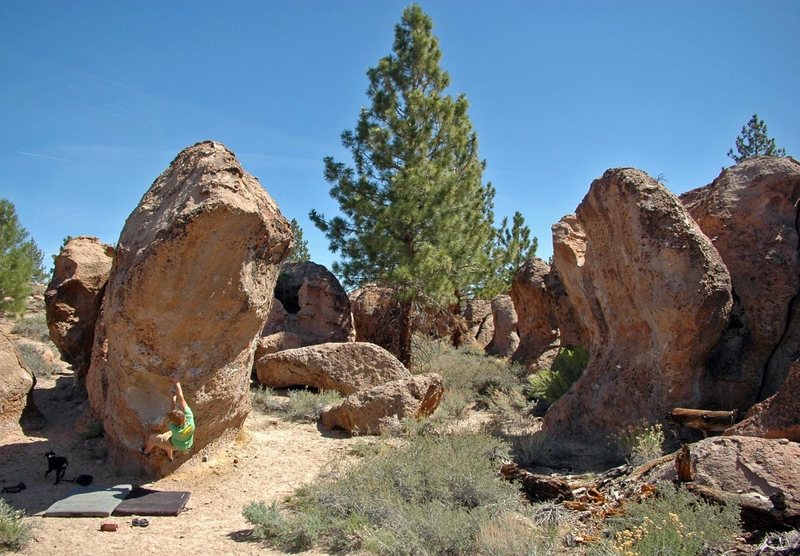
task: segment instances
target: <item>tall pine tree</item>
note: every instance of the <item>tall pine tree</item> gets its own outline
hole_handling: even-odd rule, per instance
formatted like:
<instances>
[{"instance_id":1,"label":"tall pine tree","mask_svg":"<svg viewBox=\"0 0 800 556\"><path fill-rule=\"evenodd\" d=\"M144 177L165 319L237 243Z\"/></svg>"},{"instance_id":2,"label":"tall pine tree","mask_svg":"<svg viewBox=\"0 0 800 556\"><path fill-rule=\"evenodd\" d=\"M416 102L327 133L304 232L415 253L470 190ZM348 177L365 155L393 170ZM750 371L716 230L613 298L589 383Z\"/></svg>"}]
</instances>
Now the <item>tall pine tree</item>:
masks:
<instances>
[{"instance_id":1,"label":"tall pine tree","mask_svg":"<svg viewBox=\"0 0 800 556\"><path fill-rule=\"evenodd\" d=\"M334 252L339 252L342 260L333 267L349 287L372 283L392 287L401 303L399 359L408 366L411 354L412 308L416 302L447 306L470 294L472 288L490 271L487 244L493 240L493 186L481 182L485 163L479 159L477 138L468 115L468 104L464 95L453 98L445 94L450 78L440 67L441 53L437 39L432 35L432 21L419 6L413 5L405 9L401 21L395 28L393 52L368 71L370 108L362 108L355 129L342 133L342 144L352 153L353 167L325 158L325 177L332 185L330 195L338 201L342 215L329 220L312 210L309 217L326 235Z\"/></svg>"},{"instance_id":2,"label":"tall pine tree","mask_svg":"<svg viewBox=\"0 0 800 556\"><path fill-rule=\"evenodd\" d=\"M767 127L764 121L759 119L756 113L751 119L742 129L740 134L736 139L736 153L732 148L728 151L727 155L738 163L750 158L761 156L774 156L781 157L785 156L785 150L782 148L777 148L774 139L768 136Z\"/></svg>"},{"instance_id":3,"label":"tall pine tree","mask_svg":"<svg viewBox=\"0 0 800 556\"><path fill-rule=\"evenodd\" d=\"M31 289L30 285L32 280L42 280L46 276L42 265L43 255L33 239L29 238L28 231L20 224L13 204L6 199L0 199L0 313L16 314L24 310Z\"/></svg>"}]
</instances>

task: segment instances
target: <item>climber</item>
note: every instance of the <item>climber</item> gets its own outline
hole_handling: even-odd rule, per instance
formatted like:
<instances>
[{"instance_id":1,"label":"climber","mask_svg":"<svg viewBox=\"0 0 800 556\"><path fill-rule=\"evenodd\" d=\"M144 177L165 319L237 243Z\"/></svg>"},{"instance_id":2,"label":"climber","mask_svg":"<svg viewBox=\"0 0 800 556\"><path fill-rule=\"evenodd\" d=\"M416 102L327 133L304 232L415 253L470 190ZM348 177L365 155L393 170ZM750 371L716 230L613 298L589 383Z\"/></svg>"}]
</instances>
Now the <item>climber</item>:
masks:
<instances>
[{"instance_id":1,"label":"climber","mask_svg":"<svg viewBox=\"0 0 800 556\"><path fill-rule=\"evenodd\" d=\"M194 416L184 397L179 379L173 376L173 408L166 416L168 430L160 434L151 434L141 452L145 455L149 455L154 448L162 448L166 453L169 461L173 461L174 450L187 451L192 447L195 429Z\"/></svg>"}]
</instances>

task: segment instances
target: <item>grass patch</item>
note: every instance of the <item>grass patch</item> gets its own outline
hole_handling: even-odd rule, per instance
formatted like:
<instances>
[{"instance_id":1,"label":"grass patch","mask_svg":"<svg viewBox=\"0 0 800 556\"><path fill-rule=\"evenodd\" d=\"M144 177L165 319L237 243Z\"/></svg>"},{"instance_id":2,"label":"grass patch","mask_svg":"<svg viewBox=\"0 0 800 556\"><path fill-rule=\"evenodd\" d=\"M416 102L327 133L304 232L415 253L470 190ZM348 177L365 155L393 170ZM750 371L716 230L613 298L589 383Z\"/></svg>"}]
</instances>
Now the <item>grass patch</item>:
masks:
<instances>
[{"instance_id":1,"label":"grass patch","mask_svg":"<svg viewBox=\"0 0 800 556\"><path fill-rule=\"evenodd\" d=\"M618 454L635 467L662 456L663 452L662 447L665 441L662 425L658 424L651 425L627 426L616 438L615 444Z\"/></svg>"},{"instance_id":2,"label":"grass patch","mask_svg":"<svg viewBox=\"0 0 800 556\"><path fill-rule=\"evenodd\" d=\"M23 522L24 512L13 508L4 500L0 498L0 552L11 551L18 551L23 549L30 543L33 538L33 524Z\"/></svg>"},{"instance_id":3,"label":"grass patch","mask_svg":"<svg viewBox=\"0 0 800 556\"><path fill-rule=\"evenodd\" d=\"M256 502L244 516L263 539L274 546L284 548L285 531L293 529L293 523L312 523L320 544L335 552L362 550L376 554L406 555L464 555L477 553L479 536L499 516L517 512L520 504L516 487L500 479L492 455L508 449L502 442L485 434L466 433L453 435L426 435L410 436L405 445L397 449L368 454L352 468L323 477L300 490L284 510Z\"/></svg>"},{"instance_id":4,"label":"grass patch","mask_svg":"<svg viewBox=\"0 0 800 556\"><path fill-rule=\"evenodd\" d=\"M668 483L660 483L658 490L659 494L638 503L629 503L624 506L625 514L606 521L608 539L593 547L591 555L614 554L645 556L668 555L679 556L693 556L704 553L741 533L738 506L735 502L722 507L706 503L682 488L676 488Z\"/></svg>"},{"instance_id":5,"label":"grass patch","mask_svg":"<svg viewBox=\"0 0 800 556\"><path fill-rule=\"evenodd\" d=\"M565 394L572 384L578 380L585 370L589 357L588 352L582 348L562 348L554 359L551 369L545 369L528 377L528 384L526 390L526 394L529 399L542 400L550 405Z\"/></svg>"},{"instance_id":6,"label":"grass patch","mask_svg":"<svg viewBox=\"0 0 800 556\"><path fill-rule=\"evenodd\" d=\"M45 315L41 314L26 315L17 320L11 329L11 333L31 339L40 342L50 342L50 337Z\"/></svg>"},{"instance_id":7,"label":"grass patch","mask_svg":"<svg viewBox=\"0 0 800 556\"><path fill-rule=\"evenodd\" d=\"M325 407L339 402L343 399L338 392L332 390L316 392L308 390L300 390L290 391L287 398L278 397L272 388L263 386L250 390L251 402L254 408L259 412L278 415L289 421L310 423L316 421Z\"/></svg>"}]
</instances>

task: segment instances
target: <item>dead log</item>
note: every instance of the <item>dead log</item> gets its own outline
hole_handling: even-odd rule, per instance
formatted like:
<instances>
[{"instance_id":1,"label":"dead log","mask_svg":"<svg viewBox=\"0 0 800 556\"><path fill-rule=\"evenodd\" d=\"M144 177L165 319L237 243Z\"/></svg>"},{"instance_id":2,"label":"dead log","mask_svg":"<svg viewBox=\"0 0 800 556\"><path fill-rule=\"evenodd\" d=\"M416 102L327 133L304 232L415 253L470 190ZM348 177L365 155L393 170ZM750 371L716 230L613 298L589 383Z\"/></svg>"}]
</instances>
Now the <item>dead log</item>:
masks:
<instances>
[{"instance_id":1,"label":"dead log","mask_svg":"<svg viewBox=\"0 0 800 556\"><path fill-rule=\"evenodd\" d=\"M572 490L567 482L559 478L543 475L534 474L518 467L514 463L501 466L501 474L506 480L518 482L522 490L531 502L540 502L553 500L560 501L565 501L574 500L574 496Z\"/></svg>"},{"instance_id":2,"label":"dead log","mask_svg":"<svg viewBox=\"0 0 800 556\"><path fill-rule=\"evenodd\" d=\"M774 531L794 529L800 528L800 508L786 506L784 493L776 493L768 498L749 494L733 494L709 486L693 483L686 486L688 490L707 502L720 505L726 505L730 503L737 503L740 507L742 523L745 528L750 531Z\"/></svg>"},{"instance_id":3,"label":"dead log","mask_svg":"<svg viewBox=\"0 0 800 556\"><path fill-rule=\"evenodd\" d=\"M684 444L680 450L676 455L675 462L677 478L677 481L682 483L693 482L695 477L694 470L692 465L690 452L687 444Z\"/></svg>"},{"instance_id":4,"label":"dead log","mask_svg":"<svg viewBox=\"0 0 800 556\"><path fill-rule=\"evenodd\" d=\"M721 433L726 429L732 426L737 421L739 410L725 411L714 411L698 409L674 408L666 417L668 421L686 427L698 429L703 432L704 437L707 437L709 433Z\"/></svg>"}]
</instances>

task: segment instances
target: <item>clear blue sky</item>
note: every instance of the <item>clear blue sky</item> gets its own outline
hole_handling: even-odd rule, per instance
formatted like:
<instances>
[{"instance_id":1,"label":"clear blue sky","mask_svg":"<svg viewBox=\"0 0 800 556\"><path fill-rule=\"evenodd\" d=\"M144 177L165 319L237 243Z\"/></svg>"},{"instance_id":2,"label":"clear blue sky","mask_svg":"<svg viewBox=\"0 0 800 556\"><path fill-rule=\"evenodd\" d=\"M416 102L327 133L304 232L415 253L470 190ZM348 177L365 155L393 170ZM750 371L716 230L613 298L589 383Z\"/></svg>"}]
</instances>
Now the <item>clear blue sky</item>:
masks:
<instances>
[{"instance_id":1,"label":"clear blue sky","mask_svg":"<svg viewBox=\"0 0 800 556\"><path fill-rule=\"evenodd\" d=\"M203 139L219 140L235 152L248 172L256 175L287 217L299 220L314 260L329 267L333 260L324 237L306 218L313 207L331 217L337 210L323 178L323 156L350 161L340 142L341 131L353 128L360 107L366 104L366 70L391 51L393 29L407 3L388 0L306 1L47 1L0 0L0 195L14 202L20 219L50 260L66 235L94 235L115 245L125 220L150 185L181 149ZM610 167L635 166L655 176L665 174L669 189L678 193L709 183L730 160L725 155L742 127L755 112L766 121L771 136L792 155L800 156L800 1L526 1L424 0L419 3L432 18L452 84L450 94L465 93L487 168L485 176L497 189L495 208L498 218L520 211L540 242L539 255L546 259L552 252L550 226L577 206L593 180Z\"/></svg>"}]
</instances>

